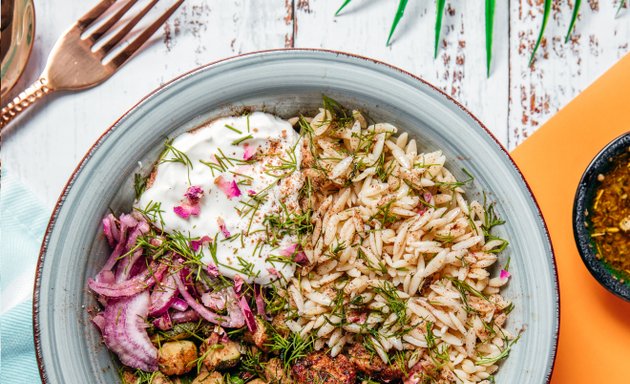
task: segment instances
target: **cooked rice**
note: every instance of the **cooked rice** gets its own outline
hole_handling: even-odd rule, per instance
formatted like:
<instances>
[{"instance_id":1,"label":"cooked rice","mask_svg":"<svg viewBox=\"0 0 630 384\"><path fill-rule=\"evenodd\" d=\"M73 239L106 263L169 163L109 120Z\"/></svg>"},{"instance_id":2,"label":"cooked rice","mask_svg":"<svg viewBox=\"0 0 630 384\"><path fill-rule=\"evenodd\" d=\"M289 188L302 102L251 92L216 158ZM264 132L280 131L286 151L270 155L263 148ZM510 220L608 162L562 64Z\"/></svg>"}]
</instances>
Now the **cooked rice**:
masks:
<instances>
[{"instance_id":1,"label":"cooked rice","mask_svg":"<svg viewBox=\"0 0 630 384\"><path fill-rule=\"evenodd\" d=\"M303 207L312 206L314 231L304 246L310 264L288 283L291 306L296 307L298 315L287 321L287 327L303 336L313 335L315 348L328 350L335 356L354 343L362 343L386 362L404 364L410 372L416 371L439 382L487 383L498 368L496 361L515 338L504 326L512 304L500 295L499 290L509 280L495 275L492 267L497 261L497 254L508 242L484 234L487 207L476 201L467 201L463 186L445 166L448 158L440 151L419 154L417 143L405 133L396 136L397 128L387 123L369 125L359 112L353 110L351 120L344 124L336 123L328 110L321 109L310 121L310 135L306 135L303 144L302 173L316 185L309 201L302 201Z\"/></svg>"}]
</instances>

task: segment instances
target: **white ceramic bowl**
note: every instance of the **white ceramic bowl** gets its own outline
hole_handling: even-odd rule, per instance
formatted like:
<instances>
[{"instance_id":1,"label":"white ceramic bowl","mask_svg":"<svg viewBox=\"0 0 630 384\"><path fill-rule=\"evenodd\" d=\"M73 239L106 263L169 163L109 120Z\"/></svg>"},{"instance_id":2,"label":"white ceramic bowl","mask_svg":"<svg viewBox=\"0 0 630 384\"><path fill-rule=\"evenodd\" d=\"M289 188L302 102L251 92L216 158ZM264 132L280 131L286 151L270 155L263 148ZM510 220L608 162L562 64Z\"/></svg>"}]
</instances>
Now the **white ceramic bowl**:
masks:
<instances>
[{"instance_id":1,"label":"white ceramic bowl","mask_svg":"<svg viewBox=\"0 0 630 384\"><path fill-rule=\"evenodd\" d=\"M374 120L391 122L418 139L420 150L442 149L450 160L449 168L456 171L466 167L476 177L469 196L479 198L484 190L497 204L498 214L508 221L498 233L511 241L508 250L501 255L501 265L510 255L512 279L503 294L517 305L510 318L508 328L526 329L496 377L498 383L544 383L549 381L556 352L559 321L558 287L553 253L543 219L528 187L508 154L480 122L455 101L429 84L399 69L371 60L336 52L308 50L279 50L246 55L210 64L182 76L153 92L122 117L98 140L79 165L62 194L50 222L42 247L34 298L34 321L37 355L43 380L47 383L118 383L117 362L101 342L99 332L91 323L86 308L96 303L86 286L87 279L99 270L110 251L100 231L101 218L111 209L118 213L131 210L133 198L133 174L138 171L147 172L157 157L167 136L171 137L219 116L239 113L246 108L266 111L286 117L314 111L321 103L322 93L332 97L346 106L363 110ZM454 172L459 179L465 175Z\"/></svg>"}]
</instances>

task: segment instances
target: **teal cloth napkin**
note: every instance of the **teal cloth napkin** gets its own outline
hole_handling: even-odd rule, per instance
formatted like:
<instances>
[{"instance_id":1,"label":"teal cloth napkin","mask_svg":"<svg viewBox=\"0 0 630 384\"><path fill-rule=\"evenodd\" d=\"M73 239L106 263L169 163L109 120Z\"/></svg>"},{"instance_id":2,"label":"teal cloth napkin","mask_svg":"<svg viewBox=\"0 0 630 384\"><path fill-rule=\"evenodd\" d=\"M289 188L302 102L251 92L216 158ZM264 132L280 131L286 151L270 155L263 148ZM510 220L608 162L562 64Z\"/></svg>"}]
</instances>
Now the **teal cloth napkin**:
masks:
<instances>
[{"instance_id":1,"label":"teal cloth napkin","mask_svg":"<svg viewBox=\"0 0 630 384\"><path fill-rule=\"evenodd\" d=\"M35 269L39 251L49 214L38 199L30 192L3 166L0 184L0 384L20 384L41 382L35 358L32 325L32 294Z\"/></svg>"}]
</instances>

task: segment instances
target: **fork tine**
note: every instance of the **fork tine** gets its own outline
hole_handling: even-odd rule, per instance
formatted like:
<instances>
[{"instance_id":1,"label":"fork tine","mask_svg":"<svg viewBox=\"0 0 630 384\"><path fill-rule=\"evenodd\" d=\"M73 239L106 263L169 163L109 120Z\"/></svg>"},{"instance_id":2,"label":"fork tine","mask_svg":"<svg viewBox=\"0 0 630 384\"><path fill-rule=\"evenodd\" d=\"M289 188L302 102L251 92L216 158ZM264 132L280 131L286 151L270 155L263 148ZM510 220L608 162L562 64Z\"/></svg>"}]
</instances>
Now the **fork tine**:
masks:
<instances>
[{"instance_id":1,"label":"fork tine","mask_svg":"<svg viewBox=\"0 0 630 384\"><path fill-rule=\"evenodd\" d=\"M178 8L185 0L179 0L169 8L156 20L149 26L136 38L116 56L111 60L116 66L120 66L126 62L160 27Z\"/></svg>"},{"instance_id":2,"label":"fork tine","mask_svg":"<svg viewBox=\"0 0 630 384\"><path fill-rule=\"evenodd\" d=\"M119 43L138 23L150 10L150 9L154 7L158 0L153 0L146 6L131 20L119 31L100 48L100 49L104 55L111 51L111 49Z\"/></svg>"},{"instance_id":3,"label":"fork tine","mask_svg":"<svg viewBox=\"0 0 630 384\"><path fill-rule=\"evenodd\" d=\"M116 0L103 0L95 6L84 15L77 21L78 28L82 31L84 31L98 18L108 9L114 4Z\"/></svg>"},{"instance_id":4,"label":"fork tine","mask_svg":"<svg viewBox=\"0 0 630 384\"><path fill-rule=\"evenodd\" d=\"M94 41L96 41L106 33L107 33L112 26L119 20L123 17L123 15L139 0L128 0L119 10L98 28L89 36Z\"/></svg>"}]
</instances>

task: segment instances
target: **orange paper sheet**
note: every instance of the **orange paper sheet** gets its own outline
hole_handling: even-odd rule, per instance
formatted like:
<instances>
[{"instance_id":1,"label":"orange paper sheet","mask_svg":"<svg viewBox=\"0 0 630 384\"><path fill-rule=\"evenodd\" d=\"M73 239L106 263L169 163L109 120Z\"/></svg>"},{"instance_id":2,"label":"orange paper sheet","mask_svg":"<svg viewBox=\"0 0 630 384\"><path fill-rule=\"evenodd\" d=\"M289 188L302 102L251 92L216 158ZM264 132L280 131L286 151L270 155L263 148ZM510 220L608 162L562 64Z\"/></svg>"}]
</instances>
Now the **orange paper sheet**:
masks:
<instances>
[{"instance_id":1,"label":"orange paper sheet","mask_svg":"<svg viewBox=\"0 0 630 384\"><path fill-rule=\"evenodd\" d=\"M630 131L630 53L529 138L511 153L531 187L541 208L551 235L559 273L561 317L559 349L552 379L553 384L601 383L610 384L630 384L630 302L626 302L605 290L590 274L582 262L575 245L572 228L572 209L575 192L581 175L591 160L608 142L625 132Z\"/></svg>"}]
</instances>

